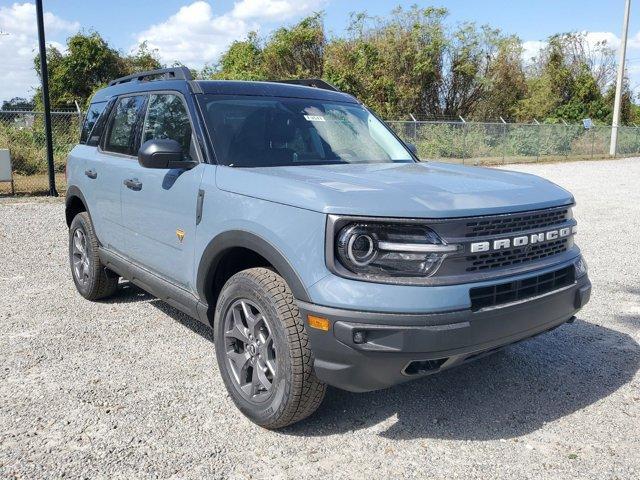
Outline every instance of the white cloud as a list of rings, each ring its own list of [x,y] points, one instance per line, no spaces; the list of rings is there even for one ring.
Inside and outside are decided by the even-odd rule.
[[[302,15],[321,8],[325,2],[321,0],[302,0],[298,1],[290,0],[241,0],[235,4],[230,16],[240,19],[265,19],[272,20],[274,19],[283,20],[300,15]]]
[[[525,62],[529,62],[538,55],[541,50],[547,45],[547,42],[534,40],[535,41],[526,41],[522,43],[523,49],[523,58]]]
[[[178,61],[191,67],[200,68],[217,60],[230,43],[246,36],[250,31],[259,30],[275,20],[279,22],[304,15],[320,9],[328,0],[241,0],[236,2],[230,11],[215,14],[210,3],[205,1],[197,1],[182,7],[173,15],[163,22],[153,25],[136,36],[137,43],[146,41],[150,48],[157,49],[162,61],[168,64]]]
[[[0,30],[7,35],[0,36],[0,57],[3,63],[0,72],[0,100],[5,100],[17,96],[30,96],[39,82],[33,67],[33,60],[37,52],[37,29],[35,3],[15,3],[10,6],[0,7]],[[45,12],[44,17],[46,36],[66,35],[76,32],[80,27],[77,22],[70,22],[54,15],[49,12]],[[62,45],[56,42],[47,42],[61,49]]]

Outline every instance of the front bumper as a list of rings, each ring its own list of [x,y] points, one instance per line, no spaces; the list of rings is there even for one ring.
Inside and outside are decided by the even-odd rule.
[[[591,284],[586,274],[571,285],[537,297],[476,311],[460,310],[442,313],[412,314],[378,313],[339,309],[299,302],[302,318],[312,315],[327,318],[332,328],[327,332],[307,327],[315,357],[314,366],[318,379],[328,384],[348,391],[361,392],[380,389],[443,370],[483,356],[505,346],[550,330],[572,319],[576,312],[590,300]]]

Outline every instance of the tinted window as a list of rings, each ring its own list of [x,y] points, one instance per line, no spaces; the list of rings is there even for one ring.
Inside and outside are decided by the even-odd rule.
[[[107,102],[100,102],[91,104],[86,114],[81,134],[80,143],[86,143],[100,115],[104,110]]]
[[[362,106],[355,104],[309,99],[287,98],[265,98],[245,96],[225,96],[207,95],[200,99],[207,126],[213,138],[216,157],[221,164],[242,167],[318,164],[412,162],[412,157],[404,146],[383,123]]]
[[[136,127],[143,111],[146,96],[133,96],[129,97],[121,98],[116,105],[114,113],[111,117],[107,133],[104,150],[123,154],[134,155],[135,153],[136,136],[137,132]]]
[[[149,104],[143,131],[142,142],[152,139],[172,139],[178,142],[182,147],[185,159],[191,159],[190,153],[192,132],[188,114],[184,105],[180,97],[170,94],[151,94],[149,100]]]

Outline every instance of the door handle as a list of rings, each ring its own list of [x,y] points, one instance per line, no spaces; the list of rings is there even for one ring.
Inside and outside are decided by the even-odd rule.
[[[135,191],[140,191],[142,188],[142,183],[136,178],[130,178],[132,179],[128,179],[124,180],[124,185],[128,188]]]
[[[96,171],[92,169],[85,170],[85,175],[91,179],[96,179],[97,177],[97,173]]]

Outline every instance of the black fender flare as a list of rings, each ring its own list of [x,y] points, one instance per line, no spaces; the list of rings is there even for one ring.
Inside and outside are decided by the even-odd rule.
[[[199,298],[203,301],[208,298],[213,288],[214,273],[218,264],[228,250],[239,247],[254,251],[268,261],[284,279],[290,287],[295,298],[305,302],[310,302],[308,293],[301,279],[290,263],[280,251],[266,240],[251,232],[240,230],[231,230],[219,234],[210,241],[204,251],[199,263],[197,274],[196,287]],[[210,309],[216,305],[209,305]]]
[[[67,188],[65,199],[65,214],[66,218],[67,226],[70,226],[71,220],[67,217],[67,213],[70,204],[74,198],[77,198],[83,203],[85,210],[89,215],[91,217],[89,210],[88,204],[81,190],[76,185],[72,185]]]

